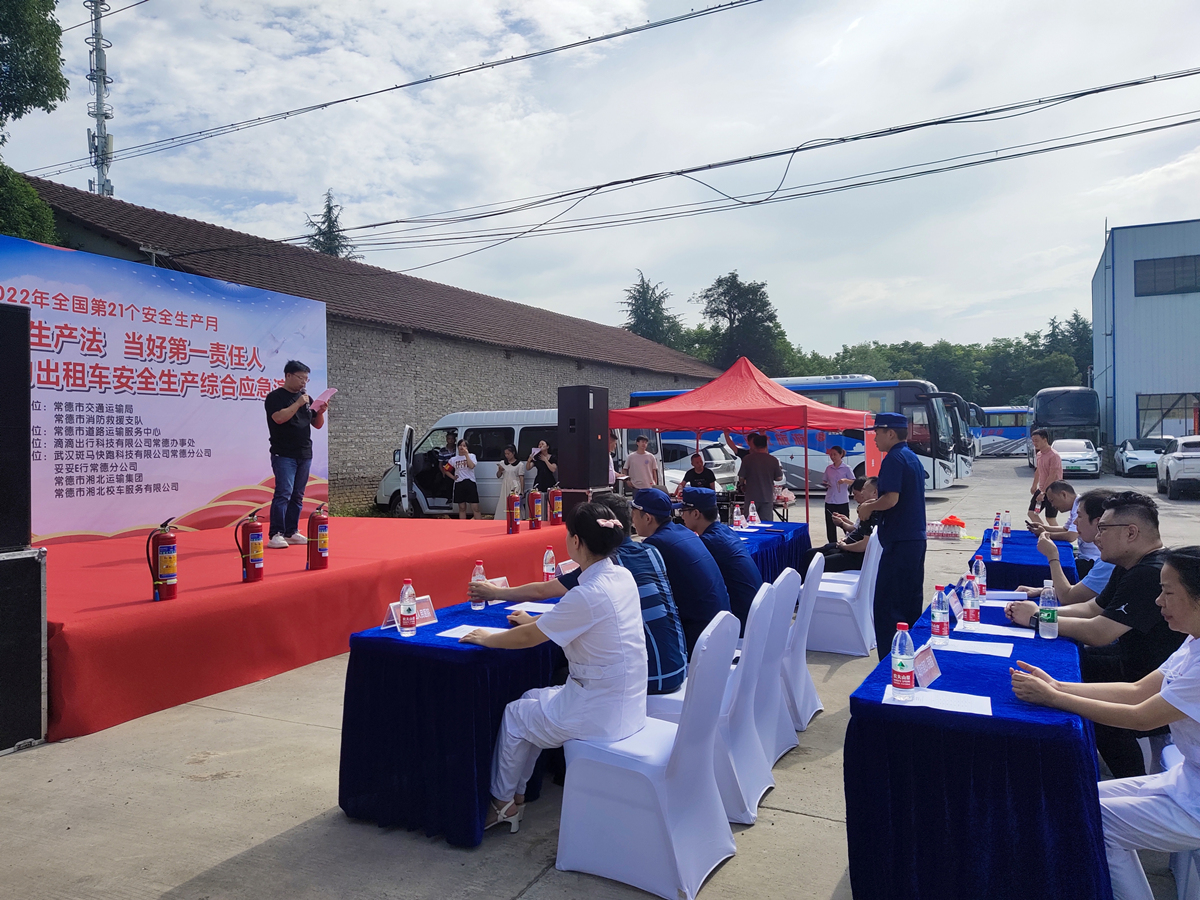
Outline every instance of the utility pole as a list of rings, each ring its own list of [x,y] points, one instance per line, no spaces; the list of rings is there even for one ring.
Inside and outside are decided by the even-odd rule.
[[[106,73],[106,51],[112,44],[102,36],[102,18],[110,8],[106,0],[84,0],[83,4],[92,14],[92,33],[86,40],[90,48],[90,70],[86,78],[92,83],[92,91],[96,99],[88,105],[89,116],[95,120],[95,130],[88,128],[88,143],[91,160],[96,170],[96,179],[89,179],[89,190],[103,196],[113,196],[113,186],[108,177],[113,151],[113,137],[107,133],[106,122],[113,117],[112,106],[106,102],[112,80]]]

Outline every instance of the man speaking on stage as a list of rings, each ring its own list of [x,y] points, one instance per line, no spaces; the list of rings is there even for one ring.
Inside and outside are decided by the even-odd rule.
[[[305,390],[310,372],[310,368],[297,360],[290,360],[285,364],[283,386],[269,393],[264,401],[270,438],[270,455],[275,484],[270,513],[270,538],[267,546],[274,549],[282,549],[294,544],[306,544],[308,540],[298,531],[299,519],[312,460],[311,427],[322,428],[324,424],[324,408],[314,412],[311,399]]]

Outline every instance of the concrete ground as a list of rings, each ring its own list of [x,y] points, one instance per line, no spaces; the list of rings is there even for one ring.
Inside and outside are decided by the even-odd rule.
[[[0,758],[0,896],[27,898],[264,898],[529,898],[628,898],[648,896],[621,884],[553,869],[561,791],[552,784],[529,810],[517,836],[490,831],[479,849],[451,848],[440,839],[348,820],[337,807],[337,777],[345,655],[90,735]],[[808,664],[826,708],[774,770],[777,787],[766,796],[756,826],[734,828],[739,853],[716,872],[703,890],[703,898],[849,898],[842,784],[842,746],[850,694],[872,668],[871,660],[812,653]],[[967,483],[928,498],[930,520],[955,513],[968,523],[968,533],[980,536],[998,508],[1008,507],[1019,524],[1031,473],[1022,460],[980,460]],[[1168,544],[1200,543],[1200,502],[1161,499],[1164,509],[1164,537]],[[960,574],[974,545],[930,542],[926,587]],[[1176,896],[1164,854],[1145,856],[1157,898]],[[1105,477],[1098,484],[1154,492],[1154,483]]]

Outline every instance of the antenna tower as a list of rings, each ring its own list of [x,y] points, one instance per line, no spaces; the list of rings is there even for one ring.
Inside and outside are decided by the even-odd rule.
[[[113,138],[107,131],[106,122],[114,116],[112,106],[106,102],[112,78],[107,75],[106,62],[106,50],[111,47],[111,42],[104,39],[102,32],[102,18],[110,9],[109,4],[103,0],[84,0],[83,4],[91,14],[92,31],[86,41],[90,48],[90,70],[87,76],[96,100],[88,104],[88,114],[95,122],[95,129],[88,128],[88,145],[92,164],[96,170],[96,177],[89,180],[89,190],[103,196],[113,196],[113,186],[108,176],[113,153]]]

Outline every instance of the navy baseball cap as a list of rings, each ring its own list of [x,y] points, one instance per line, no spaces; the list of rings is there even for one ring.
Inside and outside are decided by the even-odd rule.
[[[682,492],[682,504],[684,508],[693,508],[700,511],[715,510],[717,506],[717,493],[712,489],[690,486],[686,486]]]
[[[899,413],[876,413],[874,421],[874,425],[863,430],[872,431],[882,429],[907,429],[909,425],[907,417],[903,414]]]
[[[647,488],[636,491],[631,502],[631,506],[648,514],[660,517],[669,517],[678,505],[672,502],[667,494],[656,488]]]

